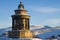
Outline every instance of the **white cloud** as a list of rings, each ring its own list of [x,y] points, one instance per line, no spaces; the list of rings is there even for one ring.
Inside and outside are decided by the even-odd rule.
[[[48,19],[50,20],[46,20],[46,24],[56,24],[60,23],[60,19]]]
[[[59,12],[60,10],[60,8],[56,8],[48,7],[38,7],[34,6],[36,7],[29,7],[31,10],[32,11],[43,13],[47,13],[54,12]]]
[[[35,11],[46,13],[53,12],[55,12],[60,11],[60,9],[58,8],[40,8]]]
[[[60,19],[48,19],[44,21],[43,20],[42,24],[48,25],[52,25],[51,26],[53,25],[54,26],[58,25],[56,26],[60,25]]]

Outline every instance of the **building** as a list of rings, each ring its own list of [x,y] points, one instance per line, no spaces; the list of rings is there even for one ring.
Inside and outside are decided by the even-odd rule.
[[[15,10],[15,15],[10,16],[12,17],[12,31],[9,31],[8,35],[9,33],[9,38],[33,38],[33,32],[30,31],[30,24],[29,23],[30,17],[27,12],[28,11],[24,9],[24,6],[22,2],[20,2],[19,6],[18,4],[18,8],[19,9]]]

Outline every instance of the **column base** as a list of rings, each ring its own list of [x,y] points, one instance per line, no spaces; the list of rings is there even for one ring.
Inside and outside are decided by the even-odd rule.
[[[29,30],[12,30],[14,31],[9,31],[9,38],[33,38],[33,32],[32,32]]]

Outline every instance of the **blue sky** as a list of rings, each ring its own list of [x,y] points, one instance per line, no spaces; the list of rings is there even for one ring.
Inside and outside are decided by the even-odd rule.
[[[29,15],[31,16],[30,21],[30,25],[46,25],[54,27],[56,26],[60,26],[60,0],[22,0],[22,1],[24,5],[26,10],[28,10]],[[12,22],[11,18],[11,14],[12,16],[14,14],[14,10],[17,9],[18,3],[19,5],[20,0],[0,0],[0,28],[3,28],[10,27]]]

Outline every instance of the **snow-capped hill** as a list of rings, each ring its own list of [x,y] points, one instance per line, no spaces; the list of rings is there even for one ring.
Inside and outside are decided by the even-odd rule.
[[[32,26],[30,27],[31,31],[38,33],[36,32],[41,33],[46,32],[50,30],[52,28],[48,26]],[[6,28],[0,29],[0,34],[4,34],[3,33],[12,29],[12,27],[10,27]]]
[[[60,26],[56,26],[55,29],[60,29]]]
[[[0,35],[4,34],[6,32],[11,30],[13,28],[9,27],[7,28],[0,29]]]
[[[45,26],[41,28],[35,28],[34,30],[30,30],[34,33],[34,35],[42,34],[49,31],[53,30],[54,29],[49,26]]]
[[[30,30],[39,29],[44,28],[44,26],[37,26],[31,25],[30,28]]]
[[[5,29],[0,29],[0,34],[1,34],[5,32]]]
[[[57,28],[60,28],[60,27],[55,28],[57,27],[53,28],[49,26],[31,26],[31,30],[34,34],[35,37],[36,35],[36,37],[44,39],[44,38],[48,38],[54,35],[55,36],[56,36],[60,35],[60,29]],[[0,29],[0,34],[4,34],[3,33],[8,31],[12,29],[12,27],[10,27],[6,28]],[[5,36],[1,37],[0,38],[1,39],[5,38],[3,37]],[[31,40],[33,40],[32,38]]]
[[[42,34],[37,34],[36,36],[40,38],[49,38],[53,36],[56,36],[58,39],[58,37],[60,34],[60,29],[54,29],[56,30],[52,30],[48,32],[46,32]]]
[[[31,27],[32,31],[42,30],[47,29],[53,29],[49,26],[36,26],[32,28]]]

